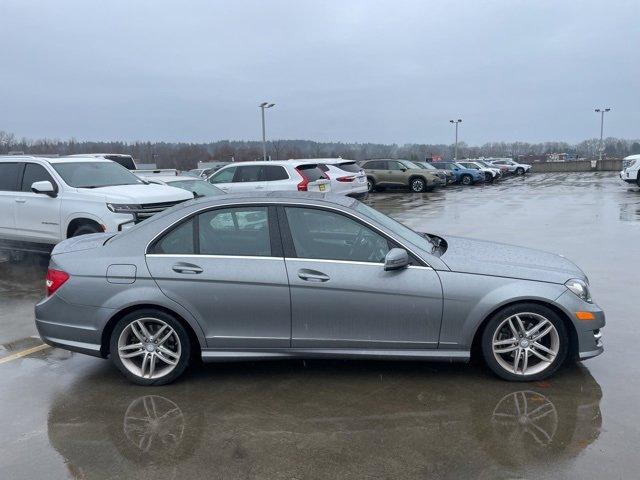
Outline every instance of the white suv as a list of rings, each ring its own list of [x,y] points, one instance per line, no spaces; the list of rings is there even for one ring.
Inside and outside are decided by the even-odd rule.
[[[319,167],[331,181],[331,189],[333,193],[359,197],[366,195],[368,191],[366,175],[364,171],[355,161],[341,158],[321,158],[307,161],[312,162],[317,162]]]
[[[221,168],[209,177],[208,181],[227,193],[293,190],[302,191],[329,192],[331,188],[331,182],[319,168],[317,162],[308,160],[288,160],[286,161],[255,161],[234,163]]]
[[[521,164],[511,159],[507,158],[501,159],[484,159],[493,165],[500,167],[501,166],[507,166],[508,172],[517,175],[523,175],[528,172],[529,172],[532,166],[527,164]]]
[[[623,159],[623,169],[620,173],[620,178],[628,183],[637,183],[638,186],[640,186],[640,177],[639,173],[640,167],[640,155],[637,154],[628,156]]]
[[[161,185],[151,185],[137,177],[124,167],[110,160],[92,157],[66,157],[53,158],[5,156],[0,158],[0,240],[5,248],[30,249],[36,244],[53,245],[67,238],[88,233],[121,231],[158,212],[183,201],[193,198],[193,194],[182,189]]]

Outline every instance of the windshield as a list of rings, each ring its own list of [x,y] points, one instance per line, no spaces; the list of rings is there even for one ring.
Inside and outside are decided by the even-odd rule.
[[[61,177],[67,185],[77,188],[95,188],[111,186],[141,184],[146,184],[124,167],[112,161],[105,162],[85,162],[53,163],[52,166]]]
[[[402,163],[409,169],[420,169],[422,168],[415,163],[407,160],[404,160],[400,163]]]
[[[192,192],[198,197],[205,196],[215,196],[225,194],[224,191],[203,180],[196,179],[192,180],[179,180],[166,182],[169,186],[180,188]]]
[[[392,231],[399,236],[409,242],[429,252],[433,249],[434,245],[428,238],[416,232],[402,224],[378,211],[362,203],[358,203],[356,207],[357,211],[363,214]]]
[[[425,162],[421,162],[416,164],[417,165],[421,168],[424,169],[428,169],[437,170],[434,166],[429,163]]]

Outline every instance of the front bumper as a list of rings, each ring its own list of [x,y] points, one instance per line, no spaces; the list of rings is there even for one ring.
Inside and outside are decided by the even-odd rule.
[[[560,305],[566,314],[571,319],[576,335],[577,342],[575,353],[579,360],[590,359],[604,352],[602,330],[606,323],[604,313],[596,303],[590,304],[583,301],[568,289],[556,299],[556,303]],[[593,313],[594,320],[578,320],[575,313],[579,311]]]

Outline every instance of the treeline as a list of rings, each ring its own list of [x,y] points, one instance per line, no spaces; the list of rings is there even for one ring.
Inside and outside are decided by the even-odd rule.
[[[258,141],[236,141],[224,140],[207,143],[195,143],[88,141],[45,139],[18,139],[12,134],[0,131],[0,155],[12,152],[23,152],[27,154],[37,154],[66,155],[84,153],[120,153],[129,154],[142,163],[156,163],[158,167],[186,169],[195,167],[199,161],[231,160],[242,161],[262,159],[262,143]],[[319,142],[307,140],[275,140],[267,142],[267,154],[273,159],[339,157],[359,160],[369,158],[404,158],[418,161],[436,154],[445,159],[453,157],[454,145],[436,144],[407,144],[403,145],[366,143]],[[561,142],[530,143],[524,142],[493,142],[478,146],[470,146],[463,142],[458,143],[458,158],[493,157],[515,157],[521,155],[540,157],[552,153],[570,153],[587,158],[595,158],[599,151],[599,139],[589,139],[576,144]],[[631,140],[607,138],[605,142],[604,154],[609,157],[620,157],[640,153],[640,140]]]

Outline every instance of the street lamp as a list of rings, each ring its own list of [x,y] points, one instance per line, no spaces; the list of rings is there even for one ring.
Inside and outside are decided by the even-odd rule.
[[[612,109],[610,108],[597,108],[596,107],[595,112],[601,114],[601,120],[600,139],[599,160],[600,161],[602,161],[602,154],[604,149],[603,140],[603,127],[604,115],[605,113],[610,111]]]
[[[454,157],[454,161],[457,161],[457,157],[458,137],[458,126],[462,121],[462,119],[458,119],[456,120],[450,120],[450,123],[455,124],[455,142]]]
[[[265,121],[265,109],[275,106],[275,103],[264,102],[259,105],[260,109],[261,107],[262,129],[263,154],[263,160],[265,161],[267,160],[266,149],[266,144]]]

